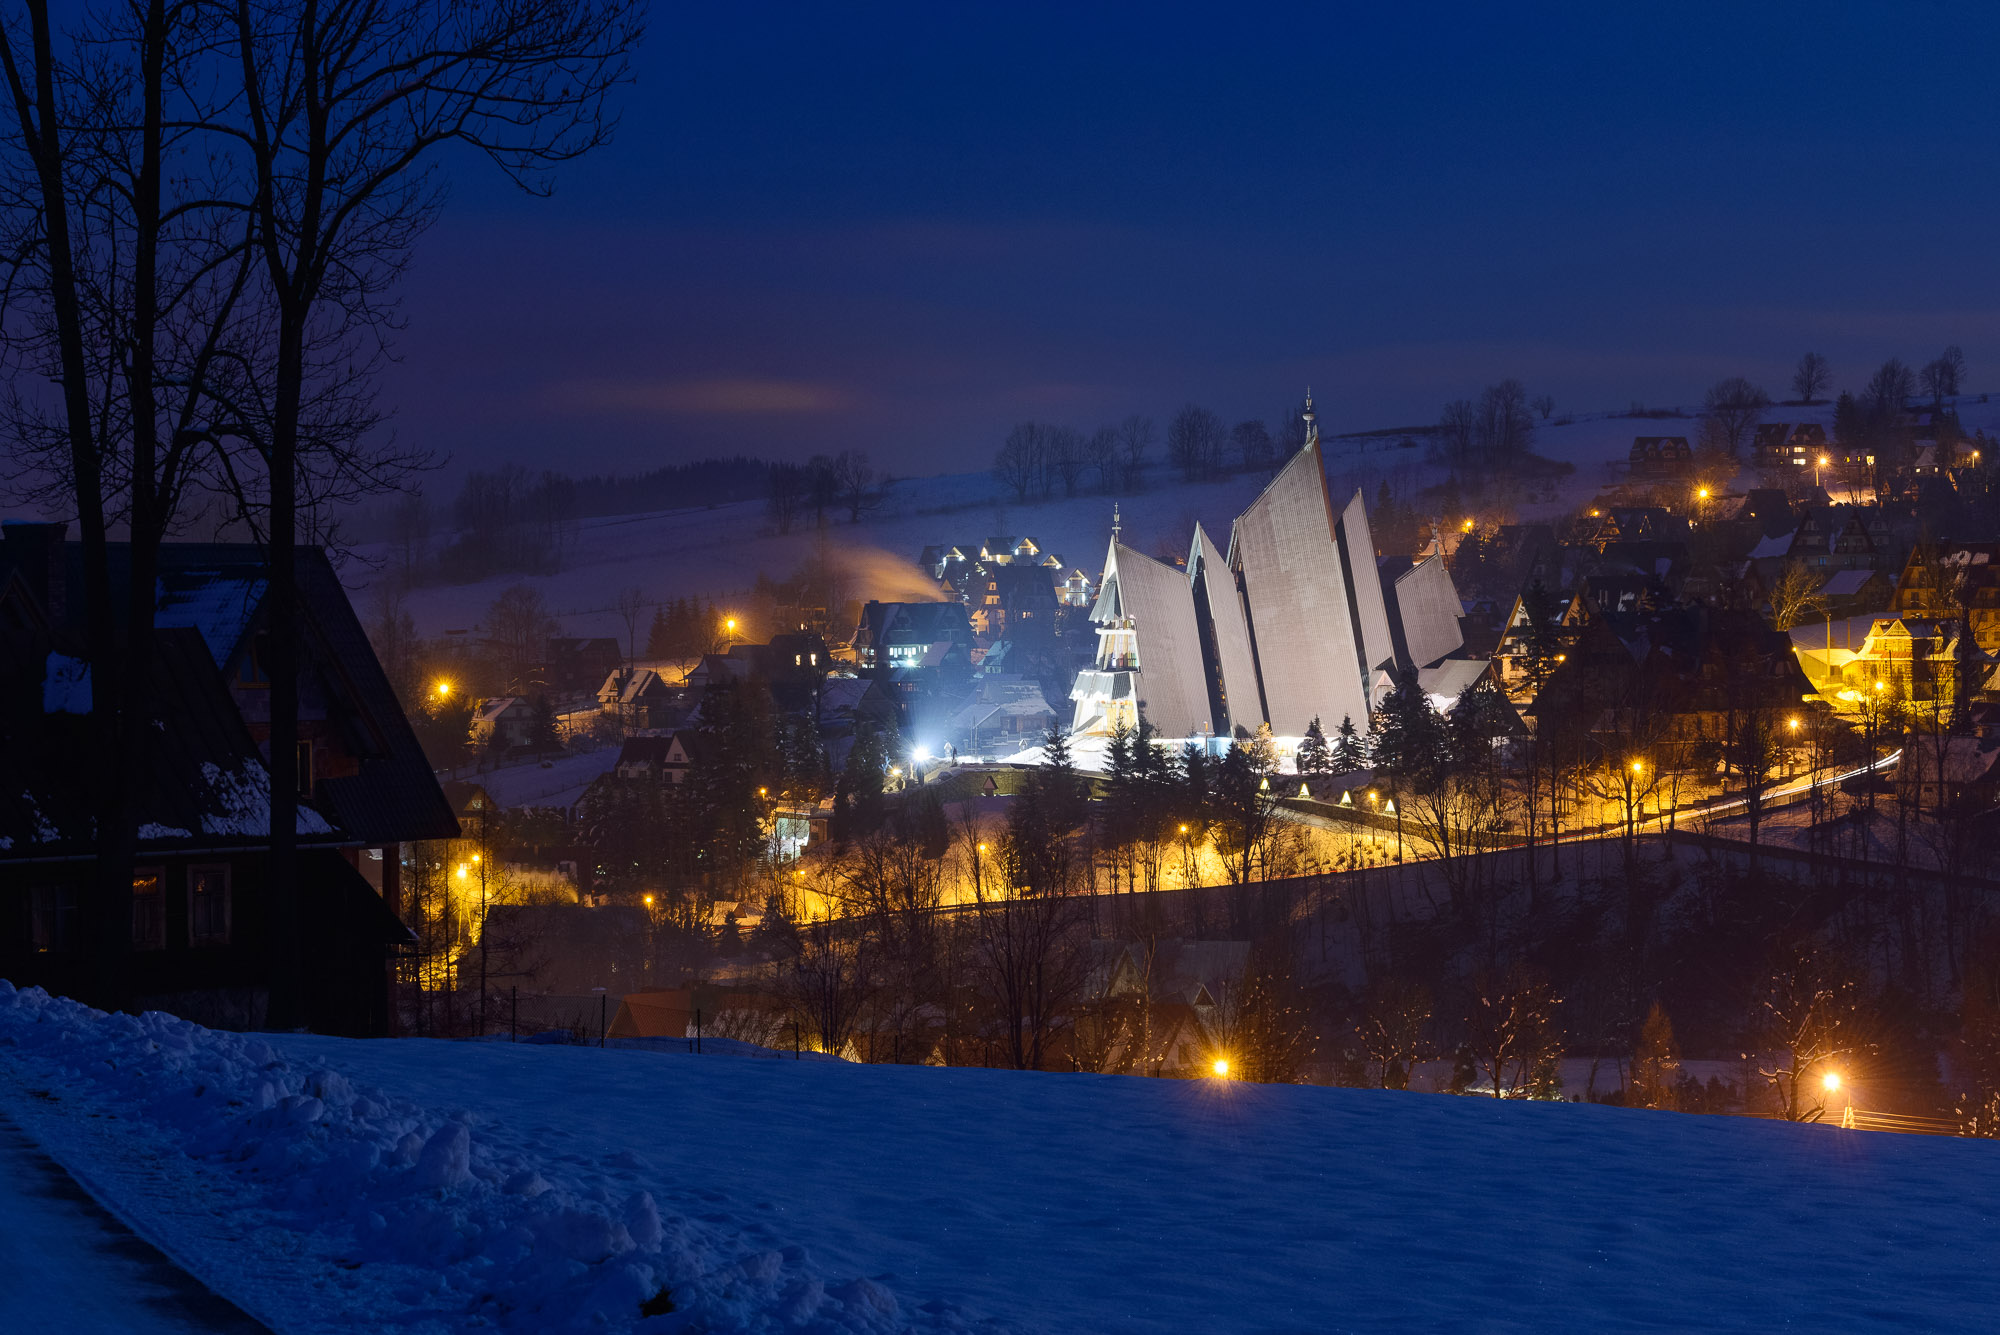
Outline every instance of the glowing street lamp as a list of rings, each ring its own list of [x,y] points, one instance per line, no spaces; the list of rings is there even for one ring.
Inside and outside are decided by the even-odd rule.
[[[642,901],[646,907],[650,908],[655,904],[655,896],[651,893],[647,893],[642,896]]]
[[[440,680],[435,684],[434,692],[439,699],[449,698],[453,688],[452,683],[448,680]]]
[[[1842,1077],[1838,1072],[1829,1070],[1822,1078],[1822,1086],[1829,1094],[1838,1091],[1842,1084]]]
[[[1212,1062],[1212,1073],[1219,1079],[1228,1079],[1231,1065],[1227,1058],[1219,1057]]]

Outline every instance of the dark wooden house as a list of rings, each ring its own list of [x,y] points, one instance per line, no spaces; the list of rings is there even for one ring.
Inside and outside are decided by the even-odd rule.
[[[144,687],[153,727],[121,757],[97,754],[79,547],[63,543],[61,525],[9,525],[0,556],[0,977],[118,1008],[165,1010],[215,1027],[254,1028],[265,1023],[274,970],[285,957],[272,931],[269,830],[274,801],[296,809],[299,986],[307,1025],[320,1032],[371,1036],[392,1031],[392,956],[413,941],[398,915],[403,843],[458,835],[458,826],[332,567],[320,548],[300,548],[296,592],[300,629],[298,792],[273,794],[266,751],[270,719],[266,616],[271,590],[257,547],[171,543],[162,549],[156,588],[157,651]],[[94,791],[106,766],[125,766],[136,846],[129,877],[100,869]],[[113,583],[123,585],[126,551],[112,548]]]

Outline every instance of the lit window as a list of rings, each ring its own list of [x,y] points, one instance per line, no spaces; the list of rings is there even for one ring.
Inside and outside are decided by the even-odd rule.
[[[229,870],[226,866],[191,867],[188,874],[190,942],[196,946],[216,946],[229,944],[231,929],[231,894]]]
[[[136,871],[132,884],[132,945],[136,950],[164,949],[165,944],[163,874],[157,867]]]

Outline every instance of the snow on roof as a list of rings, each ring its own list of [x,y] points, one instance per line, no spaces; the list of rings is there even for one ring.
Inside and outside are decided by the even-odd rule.
[[[1874,572],[1866,570],[1844,570],[1836,572],[1821,586],[1820,593],[1830,597],[1851,597],[1858,593],[1866,584]]]
[[[203,762],[201,769],[209,788],[209,802],[202,814],[202,832],[208,835],[254,837],[267,833],[270,828],[271,798],[268,772],[259,764],[247,764],[233,771],[225,771],[212,762]],[[302,835],[331,834],[333,828],[316,812],[304,806],[297,806],[296,831]]]
[[[259,576],[237,574],[217,569],[178,569],[165,572],[156,579],[156,626],[197,629],[218,667],[223,666],[241,641],[268,584]]]
[[[1785,556],[1790,550],[1796,530],[1789,530],[1784,533],[1773,537],[1768,537],[1759,542],[1750,555],[1750,560],[1779,559]]]

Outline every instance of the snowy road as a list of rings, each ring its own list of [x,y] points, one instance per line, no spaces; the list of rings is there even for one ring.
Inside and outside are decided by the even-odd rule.
[[[98,1205],[61,1167],[36,1148],[12,1120],[0,1114],[0,1251],[0,1330],[15,1332],[61,1331],[68,1335],[150,1335],[198,1331],[260,1332],[266,1329],[192,1279]]]

